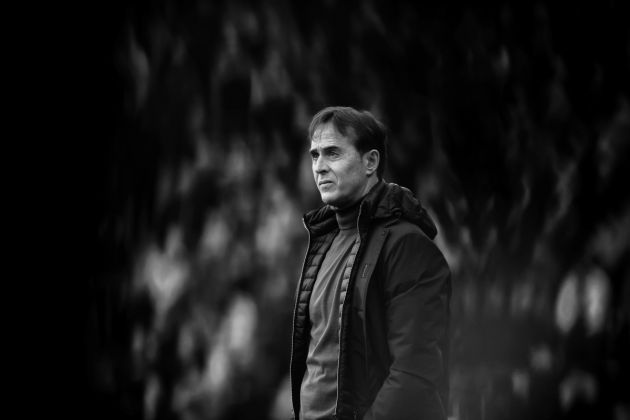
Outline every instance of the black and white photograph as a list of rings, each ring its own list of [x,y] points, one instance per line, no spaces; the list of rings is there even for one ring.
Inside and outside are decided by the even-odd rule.
[[[98,106],[84,105],[93,117],[81,135],[88,153],[81,158],[91,178],[84,191],[94,198],[80,207],[89,240],[74,246],[85,252],[76,354],[82,371],[80,418],[100,420],[583,420],[630,420],[630,20],[626,2],[487,2],[474,4],[401,0],[323,0],[318,2],[234,0],[134,1],[103,3],[79,19],[99,38],[82,42],[95,63],[73,69],[85,82],[82,87]]]

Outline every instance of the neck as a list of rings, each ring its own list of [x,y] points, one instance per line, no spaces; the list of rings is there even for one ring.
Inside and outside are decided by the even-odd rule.
[[[342,230],[353,228],[356,226],[356,220],[358,216],[358,210],[363,199],[374,186],[378,183],[378,178],[375,176],[371,176],[368,180],[360,198],[354,202],[341,208],[331,207],[335,211],[338,224]]]
[[[341,230],[347,230],[355,228],[357,224],[357,220],[361,199],[352,205],[348,207],[341,209],[335,209],[335,213],[338,225]]]
[[[379,180],[377,175],[375,174],[373,174],[373,175],[369,177],[364,192],[363,197],[377,184]]]

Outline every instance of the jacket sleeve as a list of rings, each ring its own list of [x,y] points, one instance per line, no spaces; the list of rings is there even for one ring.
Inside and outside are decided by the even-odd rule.
[[[385,306],[388,347],[391,359],[389,373],[371,406],[365,414],[364,420],[427,419],[446,419],[446,401],[442,401],[438,391],[438,384],[445,379],[444,350],[439,343],[446,341],[448,332],[450,289],[450,271],[442,254],[434,243],[419,232],[413,232],[405,235],[394,244],[388,254],[384,256],[384,284]]]

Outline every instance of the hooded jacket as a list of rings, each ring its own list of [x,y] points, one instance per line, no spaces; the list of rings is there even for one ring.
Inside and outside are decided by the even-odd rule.
[[[448,399],[448,336],[451,288],[450,271],[442,254],[433,241],[438,231],[428,214],[407,188],[380,180],[360,203],[358,219],[358,240],[352,252],[342,287],[337,407],[334,419],[394,420],[399,419],[445,419]],[[300,386],[305,373],[310,333],[309,300],[320,265],[338,229],[334,211],[326,205],[304,215],[303,222],[309,233],[309,243],[297,291],[294,312],[290,371],[293,408],[296,420],[300,411]]]

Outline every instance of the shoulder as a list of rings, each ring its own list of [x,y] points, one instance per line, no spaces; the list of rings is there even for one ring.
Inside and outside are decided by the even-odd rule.
[[[432,239],[417,225],[405,220],[399,220],[395,222],[384,226],[381,228],[386,229],[387,233],[386,249],[391,248],[406,248],[410,247],[420,251],[426,249],[430,249],[439,252],[439,249]]]
[[[419,226],[406,220],[402,219],[385,225],[384,226],[388,231],[390,236],[394,238],[398,239],[402,238],[406,236],[416,236],[424,238],[429,242],[433,242],[422,230]]]
[[[439,269],[444,267],[448,268],[444,255],[435,242],[418,226],[406,220],[397,220],[399,221],[376,228],[386,230],[386,238],[382,249],[380,261],[387,266],[406,266],[418,270],[423,271],[428,268]]]
[[[449,287],[450,279],[450,269],[443,254],[436,244],[416,225],[407,221],[397,221],[396,223],[379,227],[387,230],[386,237],[378,261],[376,271],[378,273],[377,282],[388,300],[415,288],[433,288],[439,292]]]

